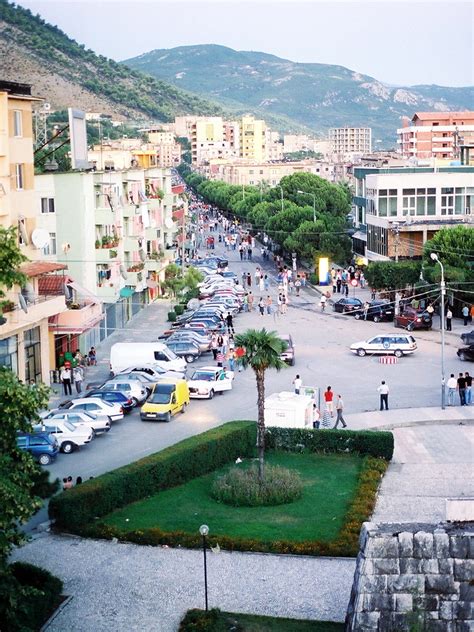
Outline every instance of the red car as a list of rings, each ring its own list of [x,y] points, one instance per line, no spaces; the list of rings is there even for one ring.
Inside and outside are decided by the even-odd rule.
[[[405,306],[402,313],[395,316],[394,321],[395,327],[400,327],[405,328],[409,331],[416,329],[431,329],[432,325],[432,318],[430,314],[423,310],[417,310],[409,306]]]

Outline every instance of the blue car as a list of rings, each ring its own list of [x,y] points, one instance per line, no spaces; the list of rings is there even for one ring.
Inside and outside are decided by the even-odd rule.
[[[20,433],[17,437],[17,447],[31,454],[36,461],[43,465],[49,465],[56,457],[59,452],[59,444],[55,437],[48,433],[38,432],[40,433]]]
[[[133,401],[127,397],[124,393],[114,390],[103,390],[98,388],[86,392],[84,395],[85,399],[91,397],[101,399],[109,403],[114,404],[118,404],[122,407],[124,414],[130,413],[133,409],[134,405]]]

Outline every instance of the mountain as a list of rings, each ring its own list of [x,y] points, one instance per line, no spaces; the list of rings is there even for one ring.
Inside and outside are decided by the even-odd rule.
[[[34,94],[44,97],[56,110],[71,106],[84,110],[109,114],[122,119],[168,121],[181,114],[196,114],[217,115],[221,113],[220,107],[165,82],[146,75],[99,55],[72,40],[56,26],[52,26],[22,7],[0,0],[0,75],[2,79],[32,84]]]
[[[227,106],[287,117],[295,125],[302,125],[316,131],[322,131],[333,126],[372,126],[374,139],[394,144],[396,139],[396,130],[400,125],[400,117],[404,115],[411,117],[416,111],[472,110],[473,87],[453,88],[434,86],[393,87],[342,66],[314,63],[298,63],[261,52],[238,51],[219,45],[197,45],[155,50],[127,60],[122,63],[193,92],[217,100]]]

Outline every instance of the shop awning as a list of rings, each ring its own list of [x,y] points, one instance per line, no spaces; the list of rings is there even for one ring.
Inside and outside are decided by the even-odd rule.
[[[135,290],[134,289],[134,288],[129,287],[125,287],[120,289],[120,297],[123,298],[127,298],[133,296]]]

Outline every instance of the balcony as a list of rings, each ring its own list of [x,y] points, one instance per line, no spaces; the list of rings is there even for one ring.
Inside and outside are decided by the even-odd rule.
[[[164,255],[159,259],[147,259],[145,266],[145,270],[148,271],[152,271],[157,272],[164,268],[166,266],[165,259]]]
[[[95,225],[104,225],[109,226],[114,224],[116,220],[116,216],[110,208],[98,208],[95,212]]]
[[[142,284],[144,280],[145,274],[144,270],[142,271],[137,271],[133,272],[127,271],[127,280],[126,278],[125,283],[127,286],[131,286],[135,287]]]
[[[127,252],[137,252],[139,249],[138,241],[138,237],[134,236],[125,236],[123,240],[124,244],[124,250]]]
[[[96,256],[96,263],[101,264],[105,264],[109,263],[113,261],[117,258],[118,254],[117,247],[110,248],[99,248],[95,250]]]
[[[112,284],[108,283],[105,283],[100,286],[96,286],[96,292],[97,297],[101,299],[105,302],[116,302],[119,297],[119,288],[113,282]]]
[[[27,312],[23,311],[16,300],[16,296],[9,293],[8,297],[13,303],[11,311],[4,311],[4,316],[7,321],[1,328],[2,336],[6,335],[10,335],[21,328],[36,326],[43,320],[59,314],[67,309],[64,295],[46,296],[37,296],[34,301],[28,302],[26,307]]]
[[[80,334],[92,328],[102,320],[103,316],[101,303],[72,303],[67,310],[49,318],[49,327],[52,332],[58,334]]]

